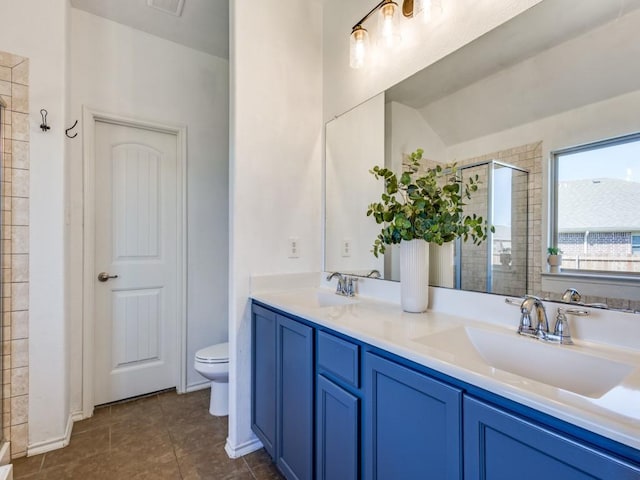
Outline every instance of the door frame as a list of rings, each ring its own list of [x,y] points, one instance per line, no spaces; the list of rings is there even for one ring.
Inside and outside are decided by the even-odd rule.
[[[94,380],[93,376],[94,358],[94,314],[95,304],[94,291],[95,259],[95,136],[96,122],[101,122],[137,128],[175,135],[177,148],[176,156],[177,240],[177,262],[176,269],[178,290],[177,295],[177,370],[176,386],[178,393],[186,392],[186,344],[187,292],[186,287],[187,271],[187,191],[186,184],[187,128],[183,125],[174,125],[122,116],[83,106],[83,230],[83,266],[82,347],[82,411],[84,419],[93,415],[94,403]]]

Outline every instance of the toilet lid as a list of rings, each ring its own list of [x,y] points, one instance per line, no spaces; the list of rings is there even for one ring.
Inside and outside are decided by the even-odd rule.
[[[206,347],[201,349],[196,352],[196,360],[208,363],[219,363],[228,361],[228,342],[226,342]]]

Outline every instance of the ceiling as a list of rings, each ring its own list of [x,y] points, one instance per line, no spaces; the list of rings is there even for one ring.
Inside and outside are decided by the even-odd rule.
[[[229,0],[185,0],[182,16],[177,17],[147,6],[147,0],[71,0],[71,6],[151,34],[221,58],[229,59]]]

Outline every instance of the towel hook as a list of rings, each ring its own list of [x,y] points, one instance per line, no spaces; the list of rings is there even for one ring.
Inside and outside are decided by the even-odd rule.
[[[75,138],[78,134],[79,133],[75,133],[74,135],[69,135],[69,131],[73,129],[77,126],[78,122],[78,120],[76,120],[73,125],[69,128],[65,130],[65,135],[69,138]]]
[[[42,122],[40,126],[41,130],[44,132],[49,131],[50,127],[47,123],[47,117],[48,113],[46,109],[41,109],[40,111],[42,119]]]

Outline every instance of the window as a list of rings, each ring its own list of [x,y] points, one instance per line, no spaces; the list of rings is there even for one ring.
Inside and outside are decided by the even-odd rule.
[[[640,255],[640,233],[636,233],[631,236],[631,247],[632,255]]]
[[[562,270],[568,270],[630,273],[640,273],[640,201],[640,134],[637,134],[555,152],[553,156],[553,181],[555,204],[553,219],[552,240],[563,252]]]

